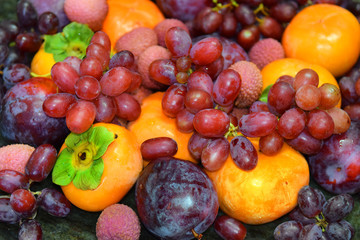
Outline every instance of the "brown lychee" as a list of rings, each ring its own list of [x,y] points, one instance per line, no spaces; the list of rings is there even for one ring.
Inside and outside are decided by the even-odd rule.
[[[251,49],[250,48],[249,55],[250,61],[251,61],[257,65],[260,70],[265,66],[273,61],[280,59],[285,58],[285,52],[283,47],[281,43],[275,39],[271,38],[265,38],[255,43]]]
[[[240,93],[235,101],[235,106],[239,108],[249,107],[250,105],[260,97],[262,90],[263,82],[261,72],[259,68],[253,63],[248,61],[239,61],[228,67],[236,71],[240,74],[242,80],[241,85]]]
[[[96,228],[96,235],[99,240],[110,240],[114,239],[129,240],[136,240],[140,238],[140,234],[141,228],[138,216],[133,209],[123,204],[114,204],[105,208],[100,215],[97,221]]]

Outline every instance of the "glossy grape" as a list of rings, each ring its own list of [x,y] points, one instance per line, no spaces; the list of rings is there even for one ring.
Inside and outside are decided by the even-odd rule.
[[[313,85],[307,84],[302,86],[296,91],[295,97],[295,101],[298,107],[299,107],[304,110],[308,111],[312,110],[316,108],[320,105],[321,97],[321,93],[319,89]]]
[[[192,41],[190,36],[188,32],[182,28],[177,26],[176,26],[169,29],[168,29],[165,35],[165,44],[168,49],[172,54],[173,57],[175,58],[187,56],[189,55],[191,47],[192,47]]]
[[[135,62],[135,58],[132,52],[128,50],[123,50],[114,54],[111,58],[109,64],[109,69],[116,67],[124,67],[130,70],[132,70],[134,67]]]
[[[95,120],[98,122],[110,122],[114,119],[116,112],[116,107],[113,98],[102,94],[101,94],[92,102],[95,104],[96,108],[96,115]]]
[[[304,154],[310,155],[315,154],[319,152],[321,148],[323,143],[322,140],[317,139],[312,136],[306,128],[304,128],[304,129],[299,135],[292,139],[288,139],[286,142],[292,147],[300,152]]]
[[[71,207],[71,203],[67,199],[62,193],[55,189],[49,188],[45,188],[41,190],[41,194],[37,197],[37,202],[40,208],[48,213],[53,216],[60,217],[65,217],[70,213]]]
[[[38,51],[42,43],[42,40],[39,35],[35,32],[25,32],[18,34],[15,40],[16,44],[16,47],[22,52],[34,52]]]
[[[224,137],[220,137],[222,138],[217,138],[209,140],[205,147],[203,149],[201,155],[201,163],[204,167],[206,169],[209,171],[215,171],[221,168],[224,164],[229,155],[230,151],[230,146],[229,141]]]
[[[21,220],[21,216],[15,212],[12,208],[10,204],[10,197],[3,197],[1,198],[0,199],[0,222],[14,224],[20,221]]]
[[[352,210],[354,206],[354,200],[351,195],[347,194],[340,194],[335,196],[334,196],[327,200],[323,207],[323,213],[325,217],[328,222],[335,222],[339,221],[347,216]]]
[[[187,110],[192,113],[195,114],[201,110],[206,109],[212,108],[214,103],[210,94],[202,90],[198,89],[191,89],[187,91],[187,92],[184,99],[184,103]]]
[[[179,131],[186,133],[190,133],[194,131],[193,122],[194,114],[190,112],[186,109],[183,109],[179,111],[176,116],[176,126]]]
[[[56,85],[64,92],[75,94],[75,84],[76,82],[79,78],[80,77],[76,70],[69,65],[68,63],[64,62],[56,62],[51,69],[51,76]]]
[[[352,103],[354,104],[350,104],[344,107],[343,109],[348,115],[352,121],[356,121],[360,120],[360,103]]]
[[[101,87],[100,83],[95,77],[89,76],[81,76],[76,82],[74,87],[75,91],[75,93],[80,99],[87,100],[92,100],[96,98],[100,95],[101,91]]]
[[[193,120],[193,124],[196,131],[202,135],[206,137],[222,137],[228,131],[230,123],[230,119],[226,113],[220,110],[216,109],[205,109],[196,113]]]
[[[292,220],[288,221],[286,221],[278,225],[275,229],[273,234],[275,239],[276,240],[292,240],[299,239],[299,236],[301,231],[303,227],[302,224],[296,221]]]
[[[175,83],[170,86],[165,92],[162,99],[162,105],[163,113],[167,116],[171,118],[175,118],[177,113],[181,110],[185,108],[184,101],[185,96],[187,91],[186,86],[182,84]]]
[[[274,131],[277,125],[278,121],[275,115],[269,112],[253,112],[255,113],[250,113],[242,116],[239,121],[239,131],[246,136],[251,137],[258,137],[265,136],[269,134]]]
[[[210,94],[212,93],[213,87],[213,82],[211,78],[206,72],[200,70],[193,72],[189,77],[187,83],[187,88],[188,90],[193,89],[200,89],[209,93]]]
[[[240,4],[234,9],[234,13],[237,20],[243,26],[248,26],[254,24],[256,21],[255,17],[256,17],[253,11],[249,5],[245,4]]]
[[[62,61],[68,64],[80,75],[81,75],[80,70],[80,66],[82,61],[83,60],[78,57],[74,56],[69,56],[67,57]]]
[[[316,222],[316,219],[314,218],[309,218],[304,215],[298,206],[296,206],[289,214],[290,219],[300,223],[303,225],[311,224]]]
[[[96,113],[96,109],[95,105],[91,102],[84,100],[79,100],[71,106],[68,110],[66,114],[66,124],[69,130],[75,133],[79,134],[84,132],[90,128],[93,123],[95,119]]]
[[[292,108],[284,112],[279,119],[278,123],[277,128],[278,133],[283,137],[287,139],[292,139],[296,137],[302,132],[306,125],[306,115],[304,111],[299,108]]]
[[[20,228],[18,234],[18,239],[21,240],[39,240],[43,239],[43,235],[41,226],[39,222],[37,220],[33,219],[23,221],[20,225]]]
[[[336,86],[332,84],[328,83],[323,83],[319,88],[321,94],[321,98],[319,108],[324,109],[330,109],[338,104],[341,98],[341,94],[340,89]]]
[[[103,70],[107,70],[105,69],[109,66],[110,58],[110,54],[108,49],[107,49],[102,45],[98,43],[94,42],[89,44],[86,50],[86,56],[91,56],[95,57],[99,60],[102,65]]]
[[[195,65],[196,72],[197,71],[203,71],[207,73],[211,78],[212,79],[216,79],[217,77],[224,68],[225,61],[226,61],[223,56],[221,56],[213,62],[209,64],[205,65]],[[223,47],[223,52],[221,53],[224,53],[224,49]]]
[[[266,16],[262,18],[259,25],[259,29],[260,31],[263,36],[269,38],[273,38],[279,40],[281,39],[284,29],[280,23],[272,17],[268,16]]]
[[[13,210],[22,216],[26,217],[30,217],[34,212],[37,206],[35,196],[29,190],[23,189],[18,189],[11,193],[10,200],[10,204]]]
[[[320,238],[322,235],[322,230],[320,226],[316,224],[309,224],[305,226],[304,226],[300,232],[299,237],[299,239],[306,240],[311,240],[320,239]]]
[[[66,116],[66,113],[69,108],[72,104],[76,102],[76,98],[73,94],[67,93],[56,93],[51,95],[47,96],[43,103],[43,110],[47,116],[57,118],[61,118]]]
[[[3,76],[2,76],[5,88],[9,89],[13,86],[18,83],[26,80],[30,78],[31,78],[30,71],[29,67],[27,65],[20,63],[14,63],[6,66],[3,71]]]
[[[166,85],[170,85],[177,82],[177,78],[176,76],[178,72],[176,68],[176,66],[174,62],[169,59],[157,59],[152,62],[149,67],[149,74],[150,78],[156,81]]]
[[[114,67],[108,71],[102,76],[100,80],[101,90],[104,95],[111,96],[117,96],[126,91],[130,86],[132,81],[133,75],[131,71],[124,67]]]
[[[329,239],[335,239],[350,240],[352,236],[350,229],[343,225],[337,222],[332,222],[327,225],[326,230],[327,235],[331,238]]]
[[[190,138],[188,144],[188,149],[193,158],[199,160],[201,157],[202,152],[205,147],[207,144],[211,139],[203,136],[196,132],[194,132]]]
[[[260,37],[260,31],[257,25],[251,25],[246,27],[245,27],[239,31],[239,32],[236,39],[238,44],[246,50],[249,50],[255,43],[259,41]]]
[[[221,72],[214,83],[212,95],[214,99],[214,100],[217,104],[226,106],[234,102],[237,97],[238,97],[241,87],[241,78],[239,74],[239,73],[232,69],[226,69]]]
[[[270,15],[271,16],[275,18],[277,20],[281,22],[290,22],[292,18],[296,15],[297,11],[297,9],[294,5],[294,4],[287,2],[282,2],[272,6],[269,11]]]
[[[30,156],[25,168],[25,172],[26,174],[32,181],[39,182],[43,181],[49,174],[55,164],[57,157],[57,151],[55,147],[53,145],[49,144],[42,144],[36,148]]]
[[[59,20],[57,16],[52,12],[44,12],[39,16],[38,23],[38,28],[40,33],[43,34],[51,35],[57,33],[59,29]]]
[[[298,193],[298,205],[301,211],[306,217],[311,218],[315,217],[316,216],[321,212],[322,208],[322,204],[320,195],[312,187],[308,186],[303,186]]]
[[[140,149],[143,159],[150,161],[158,158],[165,157],[171,157],[175,155],[178,149],[177,143],[174,139],[167,137],[158,137],[156,138],[151,138],[144,141],[141,145]]]
[[[284,81],[279,81],[272,85],[268,93],[268,101],[269,109],[275,111],[271,111],[279,115],[283,114],[286,110],[290,109],[294,104],[295,96],[296,93],[292,86],[288,83]]]
[[[283,137],[275,130],[273,132],[265,136],[260,137],[259,142],[259,151],[265,154],[266,155],[270,156],[274,155],[279,152],[282,148],[284,141]]]
[[[128,121],[133,121],[137,119],[140,115],[141,111],[141,107],[139,103],[133,96],[133,95],[127,93],[123,93],[118,96],[114,97],[114,101],[116,109],[115,113],[117,117],[124,119]]]
[[[100,80],[103,75],[103,71],[101,63],[96,57],[92,56],[86,56],[82,61],[80,65],[80,74],[81,76],[85,76],[86,75],[91,76],[99,80]]]
[[[218,216],[215,220],[214,225],[214,229],[217,234],[224,239],[231,240],[244,240],[246,236],[247,232],[247,230],[245,226],[239,221],[233,218],[226,215],[221,215],[223,216]]]
[[[312,136],[318,139],[324,139],[329,137],[333,134],[334,130],[334,122],[332,118],[326,111],[318,109],[314,109],[307,114],[307,121],[306,125],[309,132]]]
[[[328,110],[327,111],[327,112],[332,118],[334,122],[334,134],[340,134],[346,132],[349,128],[351,124],[351,120],[349,114],[344,110],[340,108],[334,107]]]
[[[14,170],[9,169],[5,169],[0,171],[0,190],[9,193],[11,193],[18,189],[22,188],[25,189],[29,187],[29,178],[25,175],[24,174]]]
[[[264,111],[269,112],[269,109],[266,102],[260,101],[256,100],[258,101],[253,102],[249,108],[249,113]]]
[[[205,65],[209,64],[213,62],[220,57],[223,49],[222,46],[221,42],[217,38],[213,37],[207,37],[195,43],[191,48],[190,53],[190,57],[193,62],[194,63],[200,65]]]
[[[109,37],[108,34],[102,31],[96,31],[92,37],[90,41],[90,43],[96,43],[101,45],[102,46],[110,53],[111,49],[111,42]]]
[[[223,15],[217,11],[213,11],[210,7],[206,7],[199,12],[195,20],[197,28],[203,33],[206,34],[210,34],[216,32],[220,26],[223,21]]]
[[[257,164],[258,160],[258,155],[257,151],[251,141],[245,137],[241,136],[238,136],[233,138],[230,142],[230,154],[235,164],[240,168],[247,171],[255,168]]]
[[[237,29],[237,21],[234,13],[232,12],[228,12],[223,15],[223,20],[220,25],[219,30],[220,35],[221,35],[228,38],[235,36]]]
[[[308,68],[305,68],[296,73],[294,80],[293,86],[296,92],[301,86],[308,84],[318,87],[319,81],[319,77],[317,73],[313,70]]]
[[[20,25],[21,26],[25,28],[35,27],[37,24],[37,14],[36,10],[30,1],[25,0],[21,0],[17,3],[16,12],[17,18]]]

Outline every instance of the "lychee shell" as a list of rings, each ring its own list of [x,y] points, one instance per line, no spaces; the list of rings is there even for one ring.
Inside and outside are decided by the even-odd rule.
[[[274,39],[270,38],[266,38],[259,41],[255,43],[249,52],[250,61],[254,62],[258,67],[260,70],[268,64],[276,60],[281,59],[285,57],[285,52],[283,47],[280,42]]]
[[[116,239],[127,240],[135,240],[139,239],[141,229],[139,219],[134,210],[127,206],[123,204],[113,204],[103,210],[99,217],[97,221],[96,228],[96,235],[99,240],[112,240]]]
[[[0,148],[0,170],[9,169],[17,171],[23,173],[25,173],[25,167],[32,153],[35,149],[35,148],[29,145],[25,144],[10,144],[12,145],[7,145]]]
[[[261,72],[257,66],[254,63],[246,61],[238,61],[230,66],[229,68],[235,70],[240,74],[241,78],[241,85],[240,92],[235,102],[235,106],[241,108],[248,107],[255,101],[260,97],[262,90],[263,82]]]

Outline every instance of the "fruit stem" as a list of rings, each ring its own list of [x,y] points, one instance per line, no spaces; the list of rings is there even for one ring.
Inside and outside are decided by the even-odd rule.
[[[225,134],[224,136],[225,138],[232,137],[241,136],[243,135],[236,130],[238,130],[238,126],[234,126],[231,122],[228,130]]]
[[[51,73],[43,74],[44,75],[37,74],[33,72],[30,73],[32,77],[50,77],[51,75]]]
[[[191,229],[192,234],[193,234],[196,239],[201,240],[203,236],[202,234],[198,234],[197,231],[196,233],[194,229]]]
[[[325,233],[326,226],[327,228],[328,223],[325,218],[322,212],[321,211],[319,215],[315,216],[316,222],[317,225],[321,227],[323,233],[324,231]]]
[[[235,1],[237,0],[230,0],[230,2],[226,4],[219,3],[218,0],[212,0],[213,4],[215,4],[215,7],[212,8],[212,11],[219,11],[223,9],[235,7],[239,6],[237,2]]]
[[[0,199],[5,198],[10,198],[10,195],[2,195],[1,194]]]
[[[258,7],[252,12],[256,15],[260,12],[265,16],[266,16],[270,15],[268,14],[268,10],[264,5],[263,3],[260,3]]]

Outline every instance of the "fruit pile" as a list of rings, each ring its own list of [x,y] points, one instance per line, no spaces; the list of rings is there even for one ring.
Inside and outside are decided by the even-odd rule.
[[[72,235],[80,239],[241,239],[358,239],[360,232],[358,219],[360,184],[360,100],[360,10],[357,1],[318,0],[310,1],[296,0],[284,1],[262,0],[135,0],[131,2],[123,0],[18,0],[14,6],[14,20],[0,19],[0,188],[0,231],[11,228],[11,236],[20,239],[55,238],[51,220],[54,215],[67,229],[56,230],[62,239]]]

